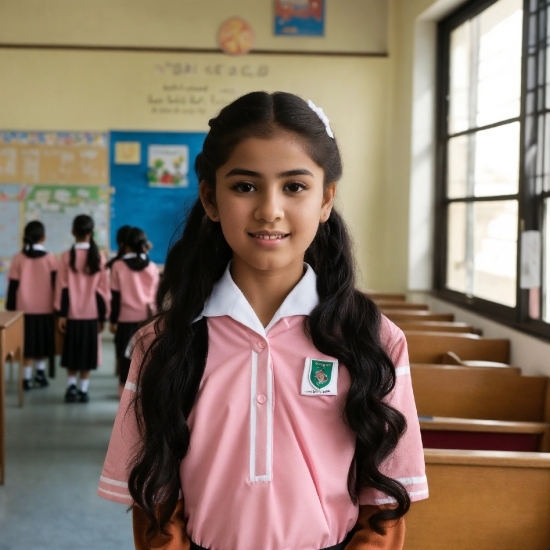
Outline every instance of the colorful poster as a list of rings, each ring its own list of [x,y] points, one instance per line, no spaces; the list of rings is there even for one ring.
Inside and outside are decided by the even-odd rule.
[[[185,145],[150,145],[148,149],[148,182],[150,187],[188,187],[189,158],[189,148]]]
[[[324,0],[275,0],[275,17],[274,34],[277,36],[324,36],[324,23],[325,17],[324,4]]]
[[[95,221],[95,240],[100,248],[106,249],[108,242],[108,200],[109,196],[107,187],[89,186],[34,186],[31,190],[24,203],[24,223],[37,219],[44,223],[46,231],[46,248],[51,252],[58,254],[72,246],[74,239],[71,232],[73,218],[80,214],[89,214]]]
[[[24,186],[16,185],[0,185],[0,298],[5,296],[7,288],[7,282],[6,278],[13,255],[22,248],[22,244],[20,235],[21,219],[21,200],[25,197],[26,189]]]

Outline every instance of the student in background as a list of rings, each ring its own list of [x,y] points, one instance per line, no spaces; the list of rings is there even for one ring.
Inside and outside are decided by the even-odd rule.
[[[53,308],[55,280],[59,262],[55,256],[44,249],[45,233],[44,225],[39,221],[32,221],[25,225],[22,251],[16,254],[12,261],[8,275],[8,288],[6,306],[6,310],[19,310],[24,312],[24,376],[23,387],[26,391],[34,387],[44,387],[49,385],[45,372],[46,358],[53,362],[55,353],[54,319]],[[33,360],[36,368],[34,384],[32,380]]]
[[[154,304],[159,281],[159,271],[157,266],[149,260],[147,253],[149,246],[146,234],[140,228],[132,228],[126,235],[125,253],[121,256],[121,260],[113,264],[111,275],[111,289],[112,295],[110,325],[110,330],[115,336],[115,343],[121,393],[126,381],[131,361],[124,354],[130,340],[136,331],[140,323],[148,319],[154,311]]]
[[[118,250],[117,254],[107,262],[107,268],[110,270],[115,262],[120,259],[125,252],[125,248],[126,238],[128,234],[132,227],[128,225],[124,225],[119,228],[117,232],[116,239]]]
[[[55,306],[59,314],[58,324],[60,331],[65,334],[61,365],[68,369],[68,378],[65,402],[88,402],[89,398],[88,392],[90,371],[96,369],[98,364],[98,335],[103,329],[110,301],[110,293],[104,256],[100,253],[93,237],[94,222],[90,216],[82,214],[76,217],[73,222],[72,233],[76,241],[72,248],[61,255],[61,263],[56,286]],[[77,373],[80,373],[80,390],[77,390]]]

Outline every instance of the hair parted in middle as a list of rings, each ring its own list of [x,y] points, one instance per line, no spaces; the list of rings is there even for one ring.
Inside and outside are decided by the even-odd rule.
[[[187,419],[196,399],[208,352],[208,331],[206,318],[194,322],[233,255],[219,224],[208,217],[199,198],[191,208],[182,234],[169,251],[157,300],[160,313],[154,319],[154,338],[149,346],[142,343],[143,358],[138,377],[138,390],[134,400],[136,417],[142,438],[129,479],[129,490],[136,504],[145,512],[151,522],[150,537],[164,530],[176,506],[179,492],[179,463],[188,451],[190,435]],[[334,207],[327,222],[321,224],[304,258],[316,272],[319,303],[304,322],[304,331],[319,351],[336,359],[349,370],[351,384],[346,400],[344,420],[356,435],[356,449],[347,480],[350,499],[357,504],[362,487],[369,486],[384,492],[395,501],[395,508],[377,512],[369,520],[374,530],[384,532],[380,522],[403,517],[410,505],[410,498],[402,485],[384,475],[378,468],[395,448],[406,427],[405,417],[384,401],[395,385],[395,367],[380,342],[381,315],[376,305],[356,288],[354,261],[347,227]],[[281,132],[290,132],[299,139],[310,158],[324,170],[324,186],[338,182],[342,174],[342,161],[336,140],[328,135],[325,124],[303,99],[288,92],[253,92],[239,98],[224,108],[209,123],[210,129],[194,165],[198,178],[214,188],[216,184],[216,170],[226,163],[235,147],[248,138],[270,139]]]

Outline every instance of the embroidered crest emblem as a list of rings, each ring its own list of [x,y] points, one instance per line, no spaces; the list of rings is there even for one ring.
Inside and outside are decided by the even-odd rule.
[[[338,369],[338,360],[306,358],[304,366],[301,388],[301,395],[318,396],[337,395]]]
[[[318,389],[322,389],[330,384],[331,378],[332,378],[333,364],[332,362],[316,360],[311,361],[310,377],[310,381],[314,387]]]

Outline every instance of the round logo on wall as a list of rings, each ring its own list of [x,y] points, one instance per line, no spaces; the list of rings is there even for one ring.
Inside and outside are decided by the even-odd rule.
[[[218,31],[218,43],[221,49],[226,53],[232,55],[239,55],[247,53],[253,48],[255,36],[252,28],[244,19],[237,17],[233,17],[223,22]]]

